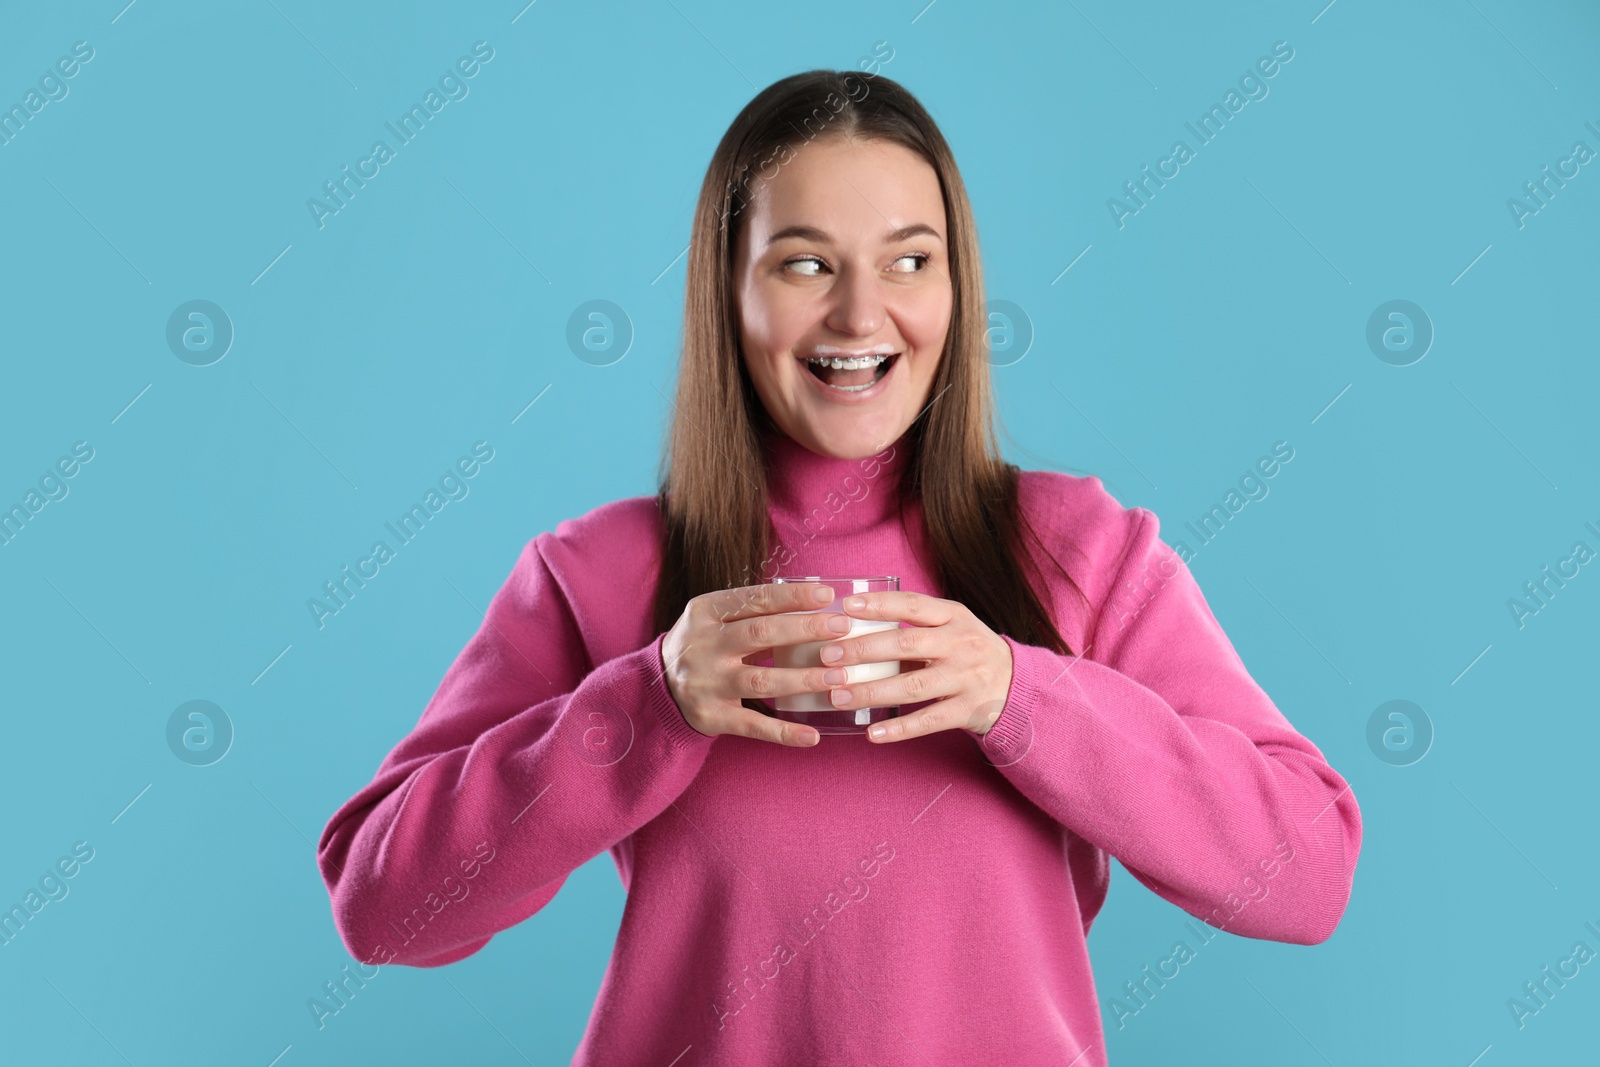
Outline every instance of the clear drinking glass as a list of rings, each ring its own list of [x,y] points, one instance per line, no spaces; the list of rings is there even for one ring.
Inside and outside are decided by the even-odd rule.
[[[776,718],[810,725],[823,734],[843,734],[864,733],[870,724],[900,715],[899,704],[838,710],[831,703],[828,689],[821,692],[773,697]],[[773,648],[773,665],[778,668],[803,668],[825,666],[820,659],[820,650],[826,644],[843,641],[869,633],[899,628],[896,620],[870,620],[851,617],[851,631],[822,640]],[[900,590],[899,576],[781,576],[771,579],[772,583],[819,583],[834,588],[833,602],[814,611],[843,613],[842,600],[852,594]],[[894,660],[844,665],[848,677],[843,686],[894,676],[901,672],[901,661]],[[792,614],[815,612],[788,612]]]

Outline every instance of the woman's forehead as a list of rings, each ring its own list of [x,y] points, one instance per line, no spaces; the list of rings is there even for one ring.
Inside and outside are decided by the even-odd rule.
[[[893,243],[917,236],[944,237],[945,206],[937,173],[925,160],[901,146],[884,142],[848,142],[837,140],[806,145],[770,174],[754,188],[745,231],[763,247],[780,240],[798,240],[819,243]]]

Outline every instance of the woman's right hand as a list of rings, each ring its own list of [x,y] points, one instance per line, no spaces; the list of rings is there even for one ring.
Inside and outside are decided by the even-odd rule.
[[[850,623],[843,613],[819,610],[833,600],[833,588],[819,583],[768,583],[715,591],[691,598],[662,645],[667,685],[686,722],[703,735],[733,734],[799,747],[817,744],[821,736],[814,728],[761,713],[743,704],[746,698],[768,698],[829,690],[822,678],[825,668],[783,668],[758,666],[748,663],[777,647],[842,638]],[[831,620],[843,622],[843,632],[828,627]]]

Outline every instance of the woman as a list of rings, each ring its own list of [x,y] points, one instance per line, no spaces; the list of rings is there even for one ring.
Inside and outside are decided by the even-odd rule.
[[[927,112],[893,80],[817,70],[776,82],[744,108],[718,146],[700,193],[688,263],[684,349],[661,493],[609,503],[532,539],[413,731],[325,828],[318,855],[343,943],[361,961],[435,967],[461,959],[550,902],[572,870],[609,849],[629,894],[615,948],[575,1064],[1105,1064],[1104,1036],[1084,937],[1105,898],[1112,855],[1154,893],[1213,925],[1250,937],[1313,945],[1331,936],[1348,901],[1362,826],[1350,788],[1253,681],[1150,511],[1120,506],[1095,478],[1015,469],[994,448],[976,227],[952,154]],[[833,638],[809,583],[766,584],[777,574],[900,574],[903,592],[869,594],[850,614],[904,625],[844,641],[830,668],[773,669],[772,647]],[[879,736],[829,735],[765,714],[760,698],[830,690],[837,708],[902,704]],[[844,665],[901,658],[904,674],[856,686],[837,683]],[[1152,973],[1113,994],[1111,1017],[1138,1011],[1163,980]]]

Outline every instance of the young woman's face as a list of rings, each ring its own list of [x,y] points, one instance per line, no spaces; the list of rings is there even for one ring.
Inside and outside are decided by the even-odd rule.
[[[951,317],[953,293],[948,262],[946,212],[936,171],[917,155],[898,145],[880,141],[854,142],[836,138],[808,143],[772,179],[758,184],[734,253],[734,291],[740,318],[742,355],[765,410],[784,433],[817,454],[858,459],[882,451],[899,438],[926,406]],[[888,353],[887,369],[823,370],[837,385],[878,381],[861,392],[835,388],[808,369],[808,357],[861,355]]]

